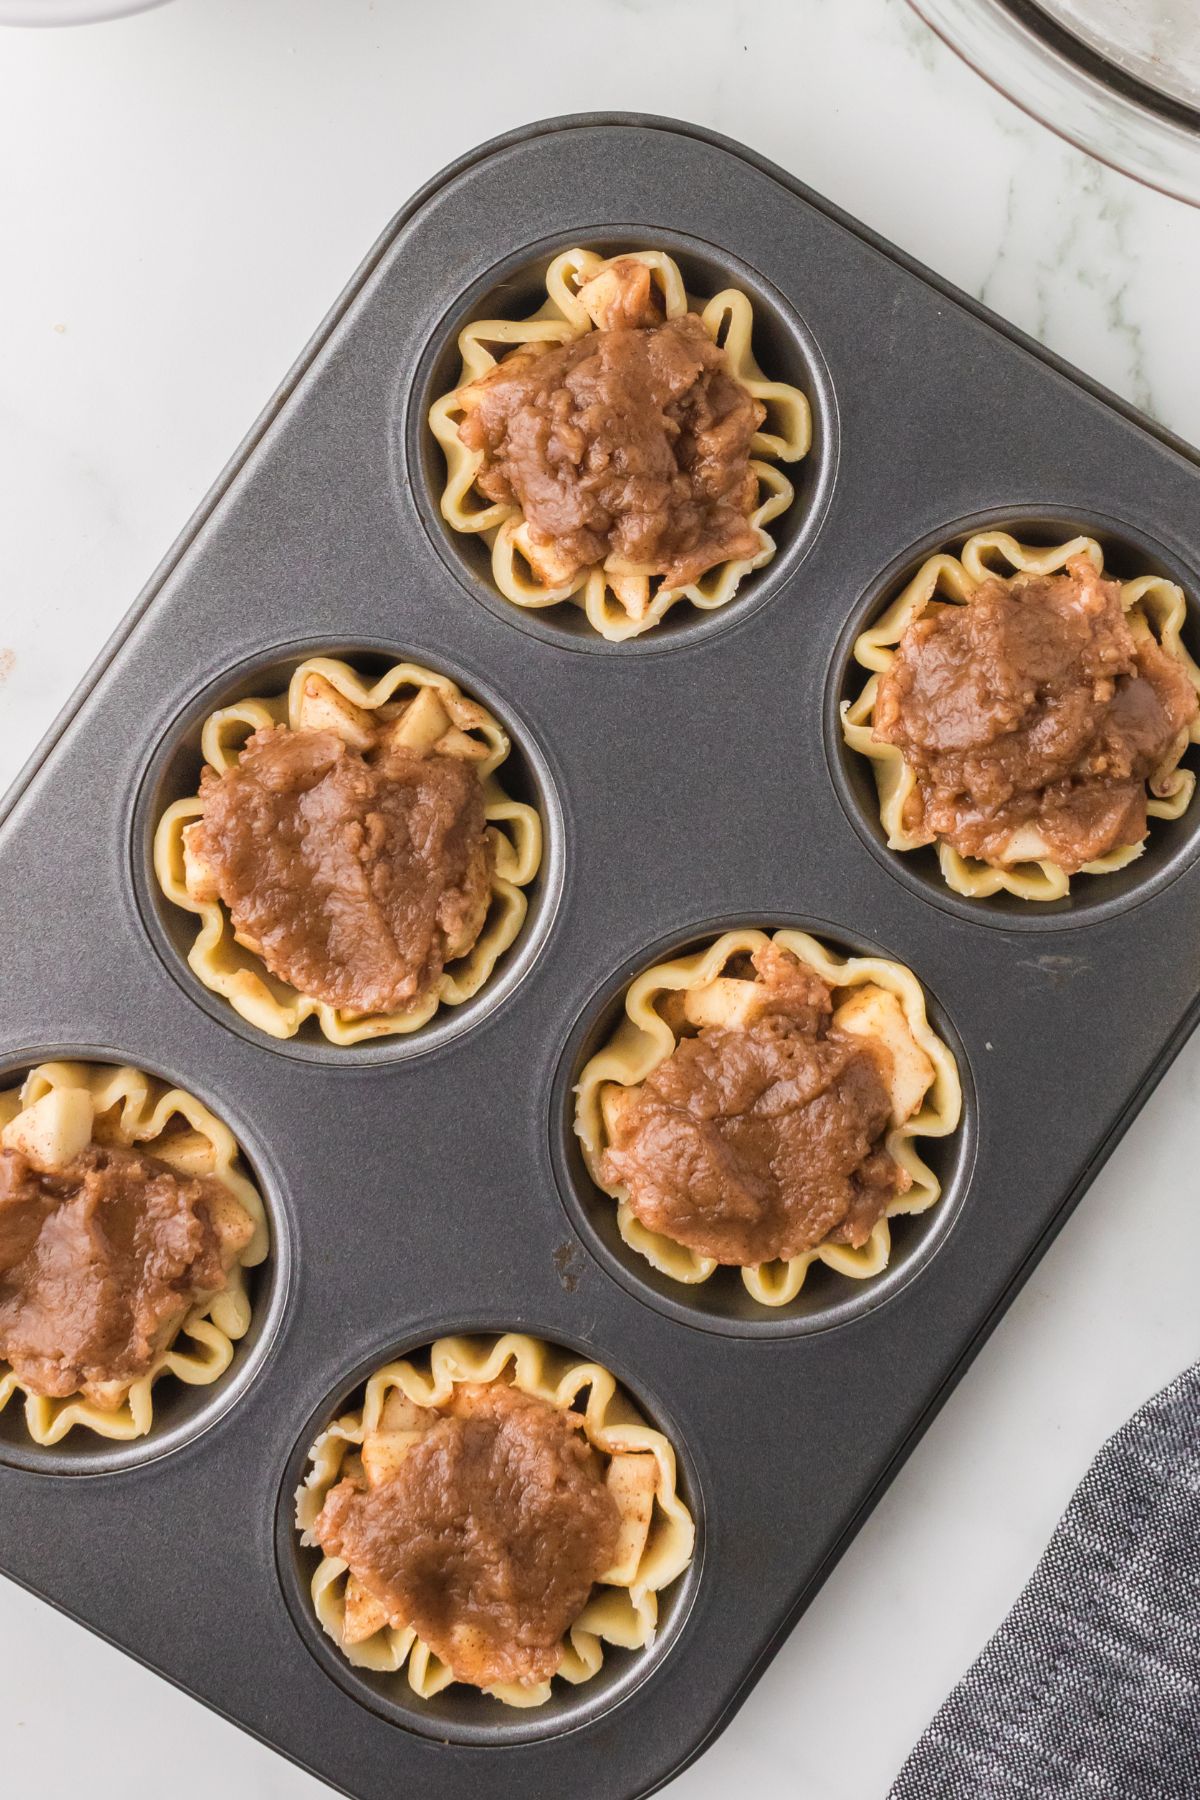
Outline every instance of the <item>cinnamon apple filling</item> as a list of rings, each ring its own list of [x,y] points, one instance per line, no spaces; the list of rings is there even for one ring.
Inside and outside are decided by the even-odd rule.
[[[134,1383],[151,1371],[195,1307],[219,1294],[254,1233],[254,1223],[227,1188],[213,1177],[187,1175],[149,1152],[92,1140],[92,1106],[86,1091],[55,1090],[19,1114],[0,1134],[0,1355],[28,1394],[59,1398],[78,1394],[105,1412],[121,1406]]]
[[[564,1637],[615,1558],[622,1515],[606,1481],[603,1461],[582,1431],[582,1418],[502,1381],[485,1385],[464,1382],[437,1412],[392,1395],[390,1429],[363,1450],[361,1477],[343,1479],[328,1494],[311,1532],[326,1554],[347,1563],[353,1588],[347,1599],[347,1627],[358,1640],[383,1627],[412,1628],[459,1680],[484,1688],[510,1683],[531,1686],[552,1678],[562,1659]]]
[[[483,456],[474,484],[488,500],[517,505],[528,525],[528,558],[542,581],[560,585],[611,559],[661,577],[668,588],[686,586],[720,563],[758,555],[762,542],[749,520],[758,500],[758,479],[750,460],[751,446],[767,410],[732,374],[727,356],[693,312],[667,319],[646,263],[629,256],[611,261],[580,287],[579,297],[597,328],[567,343],[528,342],[458,394],[464,413],[458,428],[462,444]]]
[[[931,603],[904,631],[890,665],[880,676],[873,718],[874,740],[895,746],[916,777],[902,823],[913,843],[945,842],[962,855],[998,866],[1048,857],[1069,875],[1122,847],[1139,845],[1148,833],[1147,805],[1159,777],[1174,771],[1198,711],[1197,693],[1180,658],[1169,656],[1148,629],[1135,630],[1122,608],[1121,584],[1101,576],[1087,556],[1076,555],[1061,574],[993,578],[981,584],[964,604]]]
[[[745,1267],[798,1256],[824,1242],[862,1246],[891,1203],[911,1186],[911,1178],[886,1149],[887,1132],[915,1114],[935,1075],[932,1064],[912,1038],[896,997],[873,985],[856,989],[836,1006],[831,985],[790,952],[768,941],[755,950],[744,975],[735,972],[671,997],[679,1016],[666,1019],[678,1036],[675,1049],[638,1085],[612,1090],[606,1110],[610,1138],[598,1165],[602,1181],[623,1191],[635,1216],[648,1229],[718,1263]]]
[[[201,816],[184,830],[187,889],[196,900],[219,898],[228,909],[238,942],[258,955],[271,973],[302,994],[355,1015],[411,1008],[435,986],[447,962],[467,954],[483,930],[490,903],[496,849],[486,827],[484,794],[474,763],[484,750],[460,729],[450,727],[436,743],[424,742],[412,714],[438,706],[427,690],[393,716],[382,718],[354,705],[315,673],[306,680],[299,728],[279,725],[256,731],[224,771],[205,767],[200,788]]]

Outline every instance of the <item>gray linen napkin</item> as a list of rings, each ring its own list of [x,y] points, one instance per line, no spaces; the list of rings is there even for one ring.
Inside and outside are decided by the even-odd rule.
[[[889,1800],[1200,1800],[1200,1369],[1197,1363],[1146,1404],[1106,1443],[1069,1505],[1038,1568],[1014,1609],[928,1727],[891,1789]]]

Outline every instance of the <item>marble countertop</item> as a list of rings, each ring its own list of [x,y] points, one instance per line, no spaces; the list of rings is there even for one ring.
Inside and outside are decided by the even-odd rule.
[[[595,0],[586,9],[518,0],[504,13],[473,0],[439,10],[391,0],[176,0],[136,19],[68,31],[0,30],[0,232],[7,278],[0,285],[0,786],[13,776],[385,221],[427,174],[481,139],[537,116],[591,108],[632,108],[693,119],[746,141],[1193,441],[1200,441],[1200,369],[1193,318],[1200,281],[1200,215],[1101,168],[1022,116],[949,55],[900,0]],[[715,1800],[737,1788],[762,1800],[879,1800],[923,1724],[1018,1593],[1091,1454],[1137,1404],[1200,1353],[1193,1259],[1178,1250],[1195,1239],[1200,1042],[1184,1052],[1008,1316],[724,1736],[670,1791],[681,1800]],[[173,1800],[316,1800],[321,1786],[11,1585],[0,1586],[0,1720],[11,1792],[159,1800],[167,1769]]]

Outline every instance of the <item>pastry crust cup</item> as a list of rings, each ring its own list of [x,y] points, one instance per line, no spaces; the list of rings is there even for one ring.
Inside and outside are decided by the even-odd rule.
[[[648,1649],[655,1637],[659,1592],[679,1577],[692,1560],[696,1527],[678,1490],[675,1452],[665,1435],[649,1425],[609,1371],[522,1333],[498,1336],[447,1336],[432,1343],[426,1364],[401,1358],[370,1376],[361,1408],[339,1417],[310,1450],[310,1470],[296,1497],[296,1526],[306,1547],[315,1546],[311,1531],[327,1495],[351,1466],[363,1466],[363,1450],[392,1468],[420,1433],[389,1425],[389,1401],[394,1395],[425,1409],[442,1407],[459,1383],[488,1385],[505,1378],[518,1388],[580,1418],[586,1438],[604,1461],[608,1484],[622,1516],[615,1561],[566,1635],[557,1676],[576,1686],[594,1677],[603,1666],[606,1644],[632,1650]],[[344,1560],[323,1555],[310,1584],[317,1620],[353,1666],[404,1676],[417,1697],[428,1700],[456,1679],[413,1630],[382,1622],[369,1636],[347,1626],[349,1570]],[[509,1707],[529,1709],[551,1698],[551,1681],[532,1685],[502,1684],[483,1690]]]
[[[269,1246],[267,1219],[261,1195],[242,1167],[238,1144],[230,1131],[200,1100],[132,1067],[62,1061],[35,1066],[21,1085],[0,1092],[0,1130],[4,1130],[49,1094],[85,1093],[94,1112],[94,1137],[97,1142],[146,1151],[184,1176],[204,1175],[219,1182],[247,1216],[254,1230],[229,1271],[226,1287],[213,1298],[196,1303],[147,1372],[131,1384],[123,1402],[111,1412],[80,1396],[53,1399],[30,1391],[7,1364],[0,1360],[0,1412],[22,1392],[26,1427],[34,1444],[55,1447],[77,1426],[106,1439],[127,1442],[145,1437],[154,1425],[154,1385],[167,1374],[193,1387],[211,1386],[225,1374],[233,1360],[234,1345],[250,1329],[251,1309],[246,1274],[265,1260]]]
[[[178,800],[165,810],[154,835],[153,862],[159,886],[170,902],[195,914],[201,923],[186,960],[204,987],[226,999],[243,1019],[276,1039],[292,1039],[307,1019],[314,1018],[325,1039],[338,1046],[415,1032],[443,1006],[457,1006],[480,992],[501,956],[518,938],[528,910],[525,888],[535,879],[542,861],[542,824],[536,808],[508,797],[497,776],[512,747],[506,730],[484,706],[463,694],[453,679],[411,662],[396,664],[371,683],[340,659],[314,656],[296,668],[286,693],[272,698],[247,698],[217,710],[205,722],[200,743],[206,765],[221,773],[234,764],[248,737],[273,725],[301,726],[306,682],[316,676],[354,708],[370,713],[402,706],[424,692],[434,697],[452,732],[467,745],[484,792],[485,815],[495,851],[490,906],[481,931],[467,953],[447,963],[433,988],[407,1011],[358,1014],[301,993],[273,975],[254,951],[237,940],[229,913],[219,899],[195,896],[188,886],[185,832],[204,811],[198,794]]]
[[[981,584],[998,575],[1006,581],[1019,574],[1048,575],[1061,571],[1072,557],[1086,555],[1099,574],[1104,572],[1103,550],[1097,540],[1083,535],[1053,547],[1025,545],[1003,530],[989,530],[970,536],[958,557],[944,552],[929,557],[875,625],[856,638],[854,659],[872,674],[858,697],[840,708],[845,743],[871,760],[879,798],[879,814],[889,849],[906,852],[927,846],[903,825],[906,806],[916,787],[916,776],[897,746],[876,741],[872,731],[880,674],[892,665],[899,642],[910,625],[934,602],[965,604]],[[969,899],[1004,893],[1027,901],[1050,902],[1068,897],[1071,876],[1050,857],[1014,862],[1005,868],[964,856],[942,840],[934,845],[944,881],[953,892]],[[1181,640],[1188,607],[1182,588],[1164,577],[1147,574],[1121,583],[1121,602],[1133,634],[1151,634],[1200,694],[1200,671]],[[1181,734],[1149,781],[1148,814],[1155,819],[1180,819],[1190,804],[1196,784],[1196,775],[1178,765],[1190,744],[1200,743],[1200,717]],[[1145,842],[1119,847],[1082,867],[1083,875],[1105,875],[1126,867],[1142,854]]]
[[[962,1108],[962,1089],[955,1058],[928,1022],[922,985],[904,965],[878,957],[838,957],[805,932],[785,928],[769,935],[753,928],[729,931],[701,950],[654,965],[632,982],[624,999],[624,1015],[606,1045],[586,1062],[576,1088],[575,1128],[591,1180],[616,1203],[621,1238],[661,1273],[685,1285],[705,1283],[722,1265],[641,1224],[623,1186],[607,1184],[600,1175],[600,1161],[611,1139],[612,1106],[624,1090],[639,1085],[674,1052],[680,1038],[659,1009],[672,994],[704,988],[718,979],[734,957],[751,954],[770,940],[813,968],[833,989],[835,1008],[854,990],[871,986],[895,997],[912,1041],[932,1066],[933,1078],[917,1111],[889,1130],[884,1143],[888,1154],[911,1177],[910,1189],[894,1198],[862,1247],[824,1242],[794,1257],[741,1267],[741,1278],[752,1299],[766,1307],[782,1307],[797,1297],[815,1261],[853,1280],[867,1280],[886,1269],[891,1253],[890,1218],[926,1211],[939,1200],[942,1185],[917,1152],[916,1139],[948,1137],[958,1126]]]
[[[539,310],[524,320],[484,319],[467,323],[458,336],[461,366],[457,387],[431,405],[428,423],[444,454],[448,477],[440,498],[440,512],[453,531],[482,536],[491,548],[492,579],[501,596],[523,609],[548,608],[567,601],[581,608],[593,630],[614,643],[642,635],[658,624],[673,605],[686,600],[703,612],[718,610],[733,597],[743,576],[773,559],[777,545],[766,527],[792,504],[795,489],[777,464],[802,460],[811,447],[811,408],[800,389],[765,377],[752,354],[753,307],[745,292],[730,287],[704,303],[688,295],[677,263],[663,250],[650,249],[607,258],[577,247],[557,255],[545,276],[546,298]],[[758,482],[758,499],[749,521],[760,542],[755,556],[720,563],[692,584],[668,588],[651,569],[613,557],[557,586],[540,579],[529,559],[530,542],[525,517],[515,505],[491,502],[474,484],[485,457],[463,445],[457,430],[464,413],[463,390],[494,368],[503,355],[524,344],[572,342],[596,328],[578,294],[581,286],[616,261],[637,261],[649,267],[667,318],[697,313],[712,339],[726,350],[731,375],[767,407],[767,419],[751,443],[751,465]]]

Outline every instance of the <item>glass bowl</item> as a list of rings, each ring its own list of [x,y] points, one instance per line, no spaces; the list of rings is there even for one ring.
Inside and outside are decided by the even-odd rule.
[[[915,11],[980,74],[1027,112],[1100,160],[1166,193],[1200,206],[1200,7],[1191,0],[1023,0],[909,0]]]
[[[151,9],[166,3],[166,0],[0,0],[0,26],[60,26],[97,22]]]

